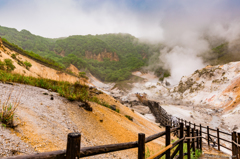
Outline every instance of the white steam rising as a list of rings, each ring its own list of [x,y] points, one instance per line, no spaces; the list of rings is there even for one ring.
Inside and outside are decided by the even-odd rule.
[[[211,48],[213,47],[211,41],[216,41],[216,44],[219,45],[227,41],[231,47],[231,43],[240,38],[240,24],[239,17],[233,15],[230,11],[223,7],[223,3],[221,2],[214,1],[208,5],[202,3],[198,3],[199,6],[193,5],[186,3],[189,1],[181,1],[183,6],[181,8],[171,12],[170,14],[166,14],[161,23],[163,28],[164,38],[163,42],[165,46],[165,49],[160,50],[161,54],[159,57],[161,65],[166,69],[170,70],[172,76],[167,79],[171,84],[177,84],[181,78],[183,76],[192,74],[195,70],[203,68],[207,65],[200,56],[202,55],[211,53]]]
[[[203,61],[198,57],[196,55],[196,51],[192,49],[176,46],[169,52],[165,52],[166,49],[162,50],[162,54],[163,53],[160,57],[160,59],[164,61],[164,67],[171,70],[171,75],[167,80],[172,84],[177,84],[183,75],[188,75],[192,73],[193,73],[193,71],[204,67]]]

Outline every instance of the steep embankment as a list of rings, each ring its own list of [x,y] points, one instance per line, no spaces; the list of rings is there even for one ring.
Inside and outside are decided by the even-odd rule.
[[[83,80],[71,75],[65,73],[45,66],[35,61],[12,50],[11,50],[3,45],[1,38],[0,39],[0,60],[9,59],[10,59],[13,61],[13,65],[17,68],[12,72],[14,73],[18,73],[27,76],[31,76],[39,78],[46,78],[59,81],[68,81],[72,83],[79,81],[79,82],[84,83],[84,81]],[[25,69],[27,68],[20,64],[24,62],[27,61],[31,63],[32,65],[33,66],[28,69]],[[13,54],[17,56],[14,58]]]
[[[8,96],[8,91],[14,88],[12,95],[12,100],[16,99],[21,87],[23,91],[18,109],[16,113],[17,120],[15,122],[19,124],[15,129],[11,129],[11,134],[9,134],[9,129],[2,129],[1,133],[0,140],[5,141],[11,141],[11,144],[3,142],[1,146],[2,150],[0,156],[9,155],[13,155],[11,152],[15,152],[14,155],[35,152],[42,152],[65,149],[66,148],[67,134],[76,131],[81,132],[82,136],[82,146],[91,146],[108,144],[135,141],[137,140],[137,134],[141,132],[145,133],[148,136],[156,133],[162,131],[158,126],[142,118],[113,98],[105,94],[101,94],[96,97],[112,105],[114,105],[120,110],[120,114],[110,109],[92,102],[90,104],[93,110],[91,111],[87,111],[83,108],[79,106],[80,102],[70,102],[56,93],[51,93],[46,90],[40,88],[18,84],[14,85],[0,84],[0,89],[5,91],[0,92],[1,99],[4,101]],[[126,151],[108,154],[96,158],[136,158],[136,150],[129,150]],[[164,140],[159,139],[147,145],[149,148],[155,150],[160,149],[160,145],[164,144]],[[133,121],[131,121],[123,115],[125,114],[133,117]],[[54,100],[50,100],[50,94],[53,94]]]

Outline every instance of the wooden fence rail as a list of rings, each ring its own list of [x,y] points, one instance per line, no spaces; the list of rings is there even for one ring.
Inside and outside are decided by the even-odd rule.
[[[231,151],[232,153],[232,158],[236,159],[240,159],[240,133],[232,132],[232,134],[228,133],[229,132],[220,131],[219,128],[215,129],[211,128],[208,126],[197,125],[190,122],[186,122],[185,120],[178,118],[178,121],[184,121],[185,127],[189,127],[193,126],[194,128],[198,127],[200,132],[200,134],[203,134],[202,133],[206,135],[206,138],[204,137],[201,135],[202,137],[199,139],[202,140],[202,138],[206,140],[208,144],[208,146],[211,146],[210,144],[212,143],[213,144],[212,146],[217,146],[217,150],[221,151],[221,147],[222,147]],[[219,136],[222,134],[232,138],[230,142],[228,139],[225,139]],[[231,148],[230,148],[225,145],[221,143],[223,142],[221,141],[226,142],[231,144]],[[203,128],[207,130],[206,131],[202,131]],[[217,135],[212,134],[214,131],[216,134]],[[217,140],[214,140],[215,139]]]
[[[43,153],[29,155],[23,156],[17,156],[5,158],[3,159],[73,159],[96,155],[118,151],[130,149],[134,148],[138,148],[138,159],[145,159],[145,144],[154,140],[161,137],[165,136],[165,148],[154,154],[147,159],[154,159],[159,158],[165,155],[165,158],[170,159],[176,158],[183,159],[185,155],[189,159],[191,158],[191,152],[195,152],[196,148],[202,150],[202,138],[206,139],[209,145],[211,143],[216,144],[212,138],[216,138],[217,145],[219,151],[221,146],[232,151],[232,158],[240,159],[240,133],[233,132],[231,135],[232,137],[232,141],[229,141],[220,137],[220,134],[229,135],[228,133],[207,127],[184,121],[183,119],[178,119],[180,122],[177,127],[166,126],[166,130],[150,136],[146,137],[145,138],[145,134],[141,133],[138,134],[138,141],[123,143],[105,145],[89,147],[85,147],[81,148],[81,133],[72,133],[68,134],[67,149],[65,150],[55,151]],[[176,133],[179,139],[171,144],[171,133]],[[228,142],[232,144],[232,148],[229,148],[222,144],[221,141]],[[183,153],[183,145],[185,142],[187,145],[187,153]],[[201,135],[206,133],[206,138]],[[211,134],[212,132],[216,132],[216,135]],[[201,129],[206,129],[206,132],[205,132]]]
[[[167,159],[168,158],[172,158],[176,157],[176,155],[179,151],[179,156],[177,156],[181,159],[185,155],[191,156],[190,155],[190,151],[186,154],[183,153],[183,143],[185,142],[185,138],[188,137],[188,138],[192,136],[188,135],[184,135],[185,128],[183,123],[180,123],[178,127],[171,128],[171,126],[166,126],[166,131],[161,132],[150,136],[146,138],[145,139],[145,134],[142,133],[138,134],[138,141],[132,142],[123,143],[115,144],[105,145],[90,147],[85,147],[81,148],[81,134],[79,133],[72,133],[68,134],[67,149],[65,150],[55,151],[43,153],[35,154],[24,156],[17,156],[5,158],[6,159],[72,159],[96,155],[118,151],[125,150],[133,148],[138,148],[138,159],[145,159],[145,143],[147,143],[157,138],[165,136],[166,140],[166,147],[162,150],[156,154],[153,154],[156,156],[152,156],[149,158],[157,158],[161,157],[165,155]],[[180,139],[172,143],[171,142],[171,133],[177,132],[175,131],[179,131],[180,135]],[[194,142],[191,146],[191,149],[196,143]],[[170,151],[175,148],[174,152],[172,153]],[[202,143],[197,143],[197,147],[198,146]],[[195,134],[195,131],[192,131],[193,134]]]

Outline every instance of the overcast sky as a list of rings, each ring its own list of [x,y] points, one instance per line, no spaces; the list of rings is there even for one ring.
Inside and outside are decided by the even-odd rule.
[[[239,12],[240,4],[240,0],[0,0],[0,25],[13,28],[20,30],[24,29],[28,30],[32,33],[38,35],[51,38],[64,37],[71,35],[103,34],[106,33],[129,33],[137,37],[144,37],[149,39],[160,40],[164,39],[164,31],[172,27],[176,28],[179,24],[179,28],[183,29],[186,25],[191,26],[206,26],[215,21],[228,21],[228,19],[234,19],[239,20],[240,16]]]

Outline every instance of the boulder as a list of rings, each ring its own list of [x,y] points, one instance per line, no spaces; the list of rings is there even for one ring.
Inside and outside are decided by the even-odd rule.
[[[92,108],[89,103],[85,102],[87,103],[82,103],[78,104],[79,106],[79,107],[83,108],[88,111],[92,111]]]

